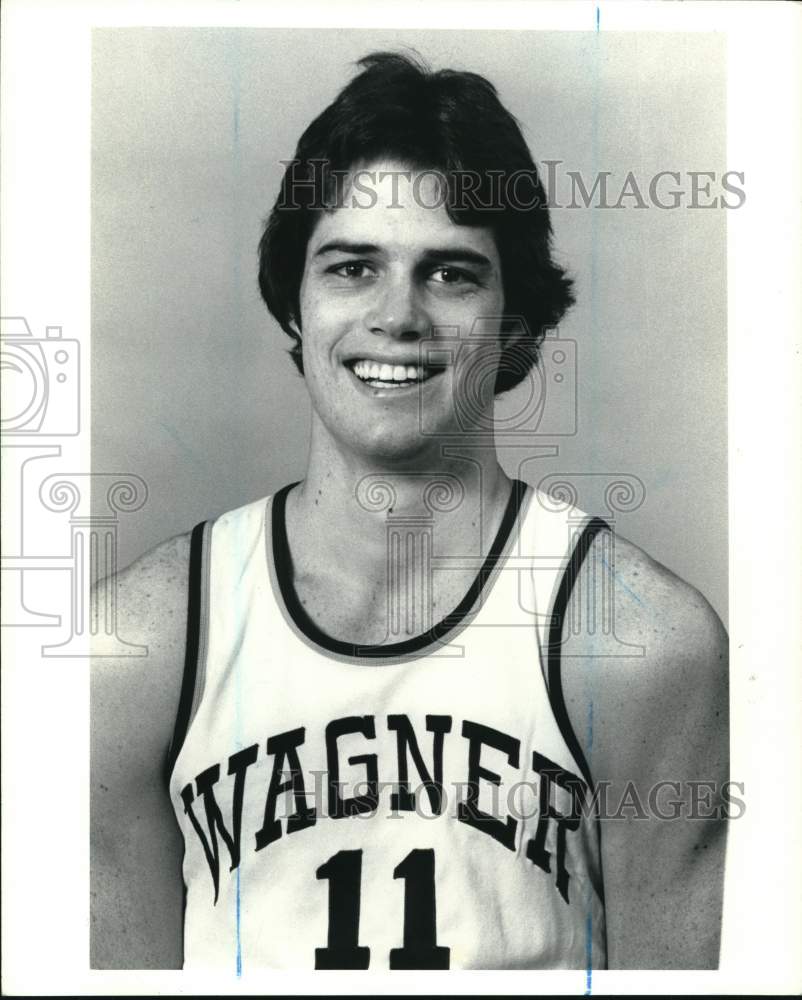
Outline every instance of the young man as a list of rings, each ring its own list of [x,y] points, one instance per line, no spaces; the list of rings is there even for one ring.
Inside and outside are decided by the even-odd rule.
[[[121,630],[150,649],[147,658],[95,663],[92,699],[93,965],[99,967],[434,969],[461,968],[713,968],[717,965],[724,844],[720,791],[727,776],[726,635],[703,597],[630,543],[616,538],[614,572],[607,526],[506,477],[492,443],[493,397],[527,378],[544,335],[571,303],[570,283],[550,257],[550,226],[534,164],[516,124],[485,80],[470,73],[430,72],[405,56],[379,54],[362,61],[362,72],[305,131],[260,246],[260,285],[267,304],[294,343],[291,355],[306,381],[314,412],[305,479],[159,546],[118,577]],[[563,622],[579,610],[579,567],[595,564],[604,570],[620,640],[644,648],[642,658],[609,657],[590,630],[562,651]],[[705,809],[688,801],[689,782],[713,782]],[[608,809],[624,797],[632,807],[600,821],[602,786]],[[580,737],[592,712],[592,744]]]

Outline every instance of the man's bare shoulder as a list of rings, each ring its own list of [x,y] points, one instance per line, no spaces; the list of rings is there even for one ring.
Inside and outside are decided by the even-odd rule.
[[[117,727],[123,717],[133,712],[140,720],[140,741],[137,749],[141,760],[156,749],[159,753],[168,745],[180,693],[185,654],[190,536],[182,533],[159,544],[116,575],[100,581],[96,586],[93,601],[115,602],[118,637],[133,649],[138,648],[137,654],[112,656],[92,655],[92,668],[94,712],[92,725]]]
[[[605,620],[612,623],[612,635],[603,639],[589,629],[577,637],[563,663],[563,682],[569,716],[587,757],[593,779],[607,787],[602,835],[610,968],[715,968],[718,956],[725,839],[722,793],[728,777],[728,710],[727,635],[718,616],[701,593],[634,544],[616,535],[611,559],[611,536],[604,532],[594,539],[592,556],[585,565],[598,568],[588,583],[598,601],[607,602]],[[666,808],[665,789],[679,811],[670,823],[658,811]],[[589,591],[581,587],[571,600],[589,600]]]
[[[643,548],[616,534],[614,542],[615,613],[618,624],[643,640],[657,653],[670,656],[680,651],[693,649],[708,652],[726,650],[727,636],[719,617],[701,592],[651,556]]]
[[[124,715],[132,712],[140,718],[139,759],[146,760],[148,755],[166,748],[171,737],[183,674],[186,637],[190,536],[182,533],[159,544],[116,575],[97,583],[93,600],[115,603],[118,637],[133,648],[139,647],[138,655],[92,656],[93,703],[97,711],[93,713],[93,725],[117,727]]]
[[[155,547],[115,576],[98,583],[94,600],[116,602],[118,636],[137,650],[136,655],[116,656],[93,655],[91,677],[91,804],[92,966],[96,968],[176,968],[181,964],[181,843],[162,775],[178,709],[183,675],[190,543],[188,535],[178,535]]]
[[[118,614],[121,623],[141,634],[155,635],[176,632],[181,635],[185,626],[188,589],[188,573],[190,546],[190,533],[183,533],[167,539],[145,553],[110,580],[102,581],[97,588],[116,584]]]
[[[671,722],[686,735],[701,726],[707,734],[711,719],[726,718],[728,663],[728,637],[720,619],[702,593],[656,560],[640,547],[617,534],[614,539],[614,558],[610,562],[610,537],[597,536],[593,543],[597,565],[602,567],[593,583],[602,601],[610,602],[603,612],[612,623],[615,639],[621,646],[600,645],[596,634],[581,633],[571,650],[577,655],[565,657],[569,699],[583,702],[589,694],[632,733],[658,722],[660,730]],[[614,741],[612,752],[616,753],[621,741]],[[606,586],[601,586],[601,574],[606,575]],[[673,714],[682,715],[678,726]]]

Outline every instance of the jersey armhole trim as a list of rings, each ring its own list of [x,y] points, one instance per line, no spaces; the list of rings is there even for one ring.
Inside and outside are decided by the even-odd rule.
[[[552,610],[547,641],[547,657],[548,693],[554,715],[561,733],[592,793],[594,784],[584,752],[569,717],[562,688],[561,665],[562,636],[567,606],[585,558],[597,534],[610,527],[602,518],[592,517],[579,535],[561,579]]]
[[[210,522],[201,522],[192,530],[190,546],[185,657],[181,689],[174,730],[166,758],[164,778],[168,787],[174,768],[199,702],[204,680],[204,668],[208,613],[208,587]]]
[[[578,538],[562,576],[553,607],[547,642],[548,696],[557,725],[587,785],[591,795],[595,796],[595,785],[583,750],[569,717],[563,693],[561,677],[561,657],[562,635],[567,605],[584,561],[597,534],[603,530],[610,530],[610,526],[602,518],[592,517],[585,526]],[[595,886],[603,908],[605,903],[602,850],[601,817],[597,807],[595,823],[599,852],[599,879]],[[607,953],[607,939],[605,926],[605,956]]]

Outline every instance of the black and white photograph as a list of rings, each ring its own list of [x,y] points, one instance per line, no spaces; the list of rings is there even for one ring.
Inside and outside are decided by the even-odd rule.
[[[51,810],[75,839],[78,870],[62,855],[48,862],[79,943],[65,960],[74,992],[476,992],[472,972],[491,973],[494,992],[697,992],[782,991],[798,986],[799,807],[793,805],[777,858],[766,860],[772,805],[793,772],[768,766],[798,744],[796,563],[791,513],[800,488],[791,427],[798,408],[798,292],[777,291],[798,256],[799,199],[779,224],[777,188],[749,166],[756,139],[732,128],[738,106],[759,122],[742,63],[758,4],[720,5],[733,23],[717,29],[704,4],[684,4],[675,24],[652,4],[498,4],[499,18],[449,4],[366,20],[355,3],[308,26],[281,5],[184,5],[156,17],[123,3],[65,24],[76,82],[61,97],[82,117],[60,146],[81,145],[74,205],[44,194],[33,227],[11,205],[3,256],[20,240],[3,289],[3,640],[14,664],[4,692],[8,745],[4,794],[26,797],[17,748],[53,714],[71,735],[36,757],[40,788],[56,786]],[[13,992],[49,994],[59,969],[31,969],[9,896],[37,910],[19,872],[6,865],[4,953],[14,952]],[[6,91],[3,126],[19,144],[3,166],[7,177],[45,189],[51,159],[23,179],[27,134]],[[81,297],[36,304],[25,231],[58,289]],[[24,2],[5,17],[28,47],[38,34]],[[769,2],[762,19],[774,36],[800,18]],[[776,243],[744,247],[747,225],[778,225]],[[41,80],[29,121],[55,119]],[[776,78],[791,79],[790,44],[775,53]],[[758,931],[753,910],[762,891],[775,916]],[[793,178],[800,150],[790,147],[776,178]],[[60,231],[81,216],[72,261]],[[3,840],[19,846],[23,832],[13,818]],[[755,328],[776,307],[786,321]],[[774,268],[762,299],[754,282]],[[17,671],[26,657],[41,679]]]

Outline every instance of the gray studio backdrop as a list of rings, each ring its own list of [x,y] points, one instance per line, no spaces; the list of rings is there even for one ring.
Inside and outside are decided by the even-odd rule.
[[[552,196],[565,205],[571,194],[567,171],[579,171],[589,189],[598,171],[610,171],[608,203],[615,203],[631,170],[647,205],[630,196],[617,208],[555,208],[553,218],[558,255],[576,278],[577,303],[558,331],[576,353],[576,388],[568,350],[568,377],[545,403],[557,407],[550,423],[528,425],[566,433],[509,435],[499,443],[506,470],[533,483],[571,478],[584,508],[608,514],[603,495],[610,481],[626,481],[618,506],[631,506],[625,491],[645,485],[645,500],[634,510],[615,513],[616,528],[705,593],[724,619],[727,611],[726,208],[690,208],[690,170],[721,174],[739,165],[725,163],[726,55],[724,41],[711,34],[568,33],[512,31],[401,31],[136,28],[95,30],[93,47],[92,140],[92,461],[95,472],[130,472],[146,480],[150,496],[140,512],[120,515],[120,565],[125,565],[155,544],[205,518],[269,493],[303,473],[309,425],[308,397],[285,351],[290,343],[259,300],[255,253],[263,219],[274,202],[283,167],[303,129],[351,76],[354,61],[371,50],[413,46],[435,66],[474,70],[488,77],[520,122],[537,162],[556,161]],[[681,206],[664,211],[646,193],[651,177],[665,170],[680,172],[680,184],[668,180],[659,188],[664,205],[673,186],[685,191]],[[532,387],[523,386],[500,404],[499,415],[527,413]],[[575,392],[578,424],[572,431],[565,392]],[[715,180],[699,205],[723,193]]]

